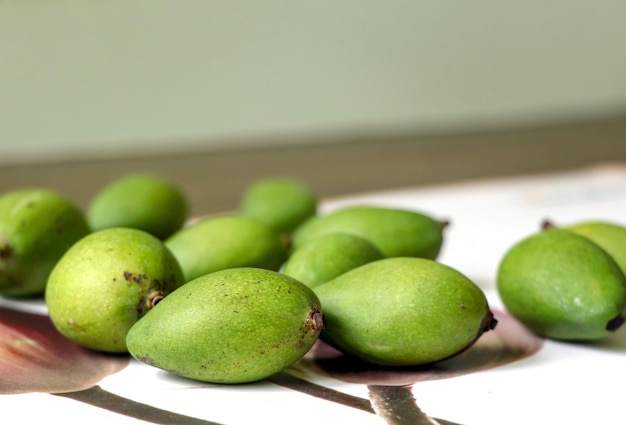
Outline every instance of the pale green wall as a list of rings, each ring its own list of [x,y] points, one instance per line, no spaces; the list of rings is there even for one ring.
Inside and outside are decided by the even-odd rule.
[[[176,139],[177,146],[216,143],[229,139],[253,142],[273,135],[364,131],[397,128],[463,128],[467,126],[541,120],[610,111],[626,104],[626,2],[621,0],[429,1],[274,1],[214,1],[112,0],[98,1],[44,0],[0,1],[0,162],[31,155],[90,155],[152,149]]]

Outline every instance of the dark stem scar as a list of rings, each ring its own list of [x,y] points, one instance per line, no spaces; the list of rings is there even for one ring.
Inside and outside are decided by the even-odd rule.
[[[624,315],[620,314],[614,318],[609,321],[606,326],[606,330],[610,332],[614,332],[618,329],[625,323],[626,319]]]
[[[138,318],[141,318],[164,298],[166,294],[160,290],[153,290],[146,295],[140,298],[139,302],[136,309]]]
[[[11,246],[7,242],[1,241],[0,242],[0,259],[2,260],[10,258],[12,255],[12,250]]]
[[[325,328],[325,318],[318,305],[314,304],[309,311],[307,319],[305,326],[312,334],[317,334]]]

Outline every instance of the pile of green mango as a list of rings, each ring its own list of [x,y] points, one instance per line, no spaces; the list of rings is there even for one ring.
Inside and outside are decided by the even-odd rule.
[[[96,193],[88,209],[82,210],[66,195],[54,190],[38,188],[17,189],[0,195],[0,295],[15,298],[45,297],[50,317],[57,329],[68,338],[89,348],[110,352],[126,352],[126,335],[131,326],[165,296],[185,282],[179,262],[165,245],[164,238],[181,229],[187,218],[188,202],[181,190],[170,181],[159,175],[142,173],[122,176]]]
[[[496,323],[481,290],[460,272],[437,262],[446,223],[414,211],[376,206],[353,206],[320,215],[316,193],[307,185],[293,178],[271,177],[254,182],[241,195],[238,211],[189,220],[187,198],[175,184],[156,174],[131,174],[115,179],[95,194],[88,208],[83,211],[60,193],[40,189],[18,190],[0,195],[0,295],[17,298],[44,296],[52,324],[67,338],[90,349],[114,353],[128,353],[142,362],[197,380],[221,383],[253,382],[278,372],[299,360],[319,338],[359,359],[382,365],[415,365],[434,362],[465,350]]]
[[[96,193],[87,209],[81,210],[64,195],[50,190],[26,189],[0,194],[0,295],[13,298],[44,297],[53,325],[68,339],[96,351],[129,354],[140,362],[195,380],[227,384],[257,381],[285,369],[304,356],[320,339],[356,360],[387,367],[409,367],[435,363],[465,351],[498,323],[481,288],[460,271],[438,261],[448,222],[411,209],[377,205],[350,205],[321,213],[315,191],[300,180],[286,177],[266,177],[252,183],[241,193],[239,206],[235,212],[208,215],[191,220],[187,197],[173,182],[154,174],[130,174],[116,179]],[[531,330],[546,337],[562,339],[591,339],[605,336],[622,325],[626,306],[625,254],[626,230],[618,225],[589,223],[563,228],[545,225],[540,232],[514,246],[502,259],[497,279],[498,291],[508,310]]]

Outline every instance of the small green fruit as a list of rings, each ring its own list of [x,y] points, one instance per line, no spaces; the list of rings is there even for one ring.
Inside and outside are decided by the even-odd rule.
[[[255,219],[238,215],[225,215],[206,218],[180,230],[168,238],[165,243],[177,259],[182,268],[187,281],[208,273],[228,268],[239,267],[255,267],[278,271],[287,257],[287,249],[283,240],[277,232]]]
[[[293,245],[296,249],[315,237],[331,233],[348,233],[367,239],[377,247],[385,257],[395,257],[404,256],[434,259],[438,256],[443,240],[443,232],[444,224],[416,211],[374,206],[351,206],[339,209],[323,215],[317,215],[308,220],[299,227],[293,235]]]
[[[317,339],[324,322],[317,297],[308,287],[296,280],[278,272],[253,268],[235,268],[208,274],[193,280],[172,293],[133,326],[127,336],[127,342],[131,355],[140,361],[182,376],[202,381],[231,384],[257,381],[279,372],[298,360],[309,350]]]
[[[279,232],[289,234],[298,226],[317,212],[318,198],[309,186],[296,179],[283,177],[271,177],[257,181],[245,190],[240,201],[240,211],[242,215],[253,217]]]
[[[605,337],[623,324],[626,304],[626,278],[613,258],[599,246],[587,238],[563,229],[549,229],[531,235],[513,245],[505,254],[500,263],[497,275],[497,289],[504,304],[511,314],[538,335],[558,340],[589,340]]]
[[[51,320],[61,334],[83,346],[106,352],[127,352],[126,335],[131,326],[165,296],[185,282],[179,265],[160,239],[141,230],[128,228],[111,228],[92,233],[77,242],[61,258],[50,275],[45,294],[45,298]]]
[[[0,293],[7,296],[16,297],[38,296],[43,294],[48,277],[55,264],[72,244],[89,233],[90,229],[82,211],[64,196],[54,191],[42,189],[23,189],[5,193],[0,198]]]
[[[284,273],[295,278],[311,287],[324,283],[347,271],[369,262],[383,258],[382,254],[370,241],[354,235],[339,233],[331,233],[315,238],[304,244],[293,252],[285,263],[283,269]]]
[[[87,212],[87,218],[93,230],[100,230],[115,227],[128,227],[143,230],[163,240],[181,228],[187,218],[188,210],[187,201],[181,190],[168,180],[160,176],[151,174],[133,174],[116,179],[96,194]]]
[[[373,261],[349,271],[328,282],[314,288],[324,310],[326,325],[320,338],[347,354],[360,358],[371,363],[389,366],[411,366],[432,363],[452,356],[468,348],[486,331],[494,328],[496,322],[491,312],[485,296],[481,289],[457,270],[429,259],[396,257]]]

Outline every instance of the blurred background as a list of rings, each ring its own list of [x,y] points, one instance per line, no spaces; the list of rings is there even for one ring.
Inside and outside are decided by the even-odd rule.
[[[626,146],[626,24],[626,2],[615,0],[573,0],[501,2],[495,0],[455,1],[248,1],[231,2],[202,0],[170,1],[0,1],[0,189],[43,182],[72,192],[83,204],[90,192],[114,175],[136,168],[157,170],[180,181],[200,201],[200,209],[232,207],[236,190],[253,178],[270,173],[296,174],[310,181],[325,195],[515,172],[533,172],[624,158]],[[230,184],[231,192],[219,194],[223,185]]]

